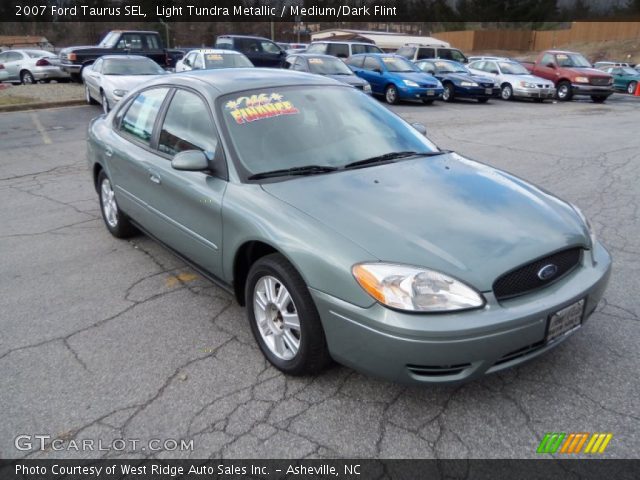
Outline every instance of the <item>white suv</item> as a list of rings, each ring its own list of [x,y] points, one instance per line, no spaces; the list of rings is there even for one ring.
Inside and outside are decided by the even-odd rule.
[[[440,59],[451,60],[463,63],[468,63],[467,57],[459,50],[454,48],[435,45],[427,45],[409,44],[398,49],[396,54],[404,57],[413,62],[424,59]]]
[[[323,54],[335,56],[339,58],[347,58],[354,54],[369,53],[386,53],[374,44],[361,42],[339,41],[317,41],[312,43],[311,43],[304,53]]]

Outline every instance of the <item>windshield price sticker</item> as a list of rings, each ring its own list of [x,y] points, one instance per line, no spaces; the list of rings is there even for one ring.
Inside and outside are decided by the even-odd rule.
[[[206,57],[207,60],[216,61],[223,61],[223,56],[220,54],[207,54]]]
[[[235,100],[228,101],[224,106],[238,124],[244,124],[267,118],[289,115],[298,114],[299,110],[289,101],[285,100],[283,95],[276,93],[263,93],[259,94],[240,97]]]
[[[311,64],[322,64],[324,63],[323,59],[317,58],[311,58],[307,61]]]

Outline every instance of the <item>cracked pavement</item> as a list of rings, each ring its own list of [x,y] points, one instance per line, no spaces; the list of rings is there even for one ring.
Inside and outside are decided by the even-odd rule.
[[[266,363],[253,339],[243,309],[228,295],[200,276],[155,242],[141,235],[125,242],[111,237],[103,225],[85,159],[85,133],[89,120],[100,112],[92,106],[0,115],[0,402],[0,458],[326,458],[532,458],[545,432],[611,432],[614,436],[604,456],[611,458],[636,458],[640,434],[639,412],[640,276],[640,136],[636,133],[640,100],[615,94],[604,106],[581,101],[558,105],[494,101],[487,105],[465,102],[428,106],[405,104],[392,108],[406,119],[426,124],[431,139],[441,146],[512,172],[580,206],[615,259],[612,278],[604,300],[587,324],[559,347],[529,363],[462,386],[410,387],[387,383],[337,365],[316,378],[287,378]],[[66,445],[88,438],[106,445],[119,438],[140,440],[136,450],[129,443],[123,451],[16,450],[13,439],[19,434],[52,436]],[[149,439],[193,440],[193,450],[147,449]]]

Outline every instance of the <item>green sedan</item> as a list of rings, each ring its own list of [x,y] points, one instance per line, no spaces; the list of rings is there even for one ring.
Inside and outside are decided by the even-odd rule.
[[[614,80],[614,87],[616,90],[625,91],[632,95],[634,94],[640,81],[640,72],[630,67],[609,67],[604,69],[604,71],[611,74]]]
[[[128,94],[113,111],[92,121],[88,134],[88,160],[107,230],[120,239],[142,230],[162,243],[246,306],[248,321],[259,348],[274,366],[290,375],[317,374],[333,360],[371,374],[406,383],[461,382],[517,365],[550,350],[576,332],[594,311],[607,286],[612,259],[578,208],[512,175],[437,147],[425,137],[425,127],[409,124],[364,93],[329,78],[287,70],[233,69],[178,74],[153,80]]]

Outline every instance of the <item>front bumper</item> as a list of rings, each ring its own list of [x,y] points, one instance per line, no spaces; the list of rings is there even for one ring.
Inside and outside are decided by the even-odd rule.
[[[449,314],[416,314],[394,311],[377,303],[367,308],[362,308],[313,289],[311,293],[320,313],[330,353],[335,360],[358,370],[396,382],[420,384],[429,383],[460,383],[528,361],[561,343],[570,335],[561,337],[548,344],[545,343],[547,320],[550,315],[585,297],[584,322],[595,309],[603,294],[610,276],[611,258],[603,246],[597,242],[594,252],[595,264],[592,260],[591,252],[585,251],[581,265],[568,276],[541,290],[499,303],[491,293],[484,293],[487,303],[483,309]]]
[[[454,93],[456,97],[463,98],[471,98],[475,99],[484,98],[490,98],[498,96],[500,92],[500,88],[494,87],[463,87],[456,84],[454,88]]]
[[[571,88],[573,96],[578,96],[582,95],[587,96],[602,96],[607,97],[614,93],[614,89],[613,85],[605,86],[595,86],[587,84],[572,84]]]
[[[430,99],[437,99],[441,97],[443,92],[443,88],[441,87],[426,88],[418,87],[414,87],[400,86],[398,89],[399,97],[402,99],[413,99],[417,100]]]
[[[556,90],[554,87],[544,88],[536,88],[514,87],[513,93],[515,97],[534,98],[538,98],[547,99],[554,98],[556,94]]]
[[[83,65],[67,63],[61,63],[60,68],[65,72],[69,74],[79,74],[82,69]]]

